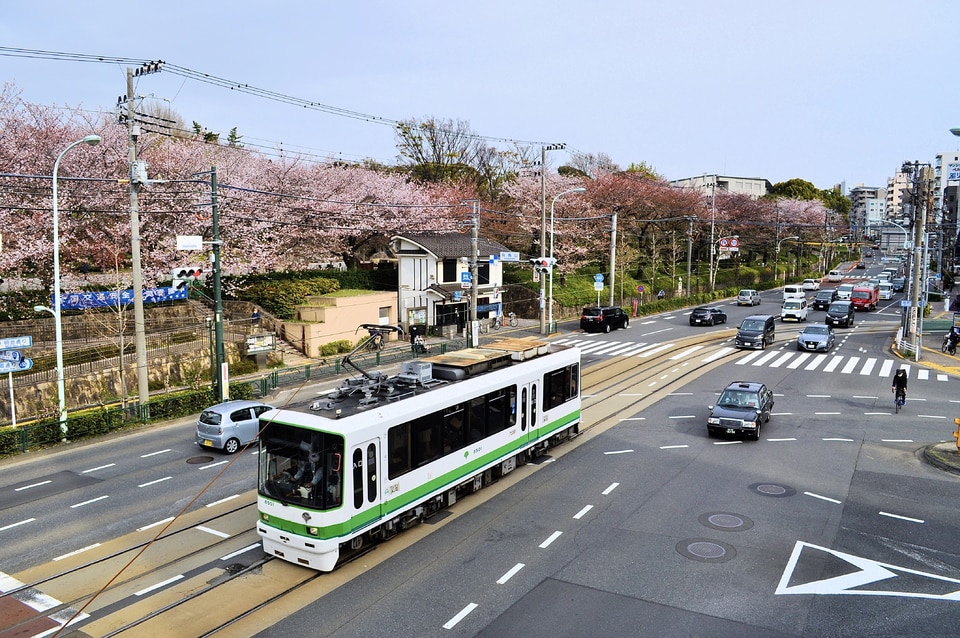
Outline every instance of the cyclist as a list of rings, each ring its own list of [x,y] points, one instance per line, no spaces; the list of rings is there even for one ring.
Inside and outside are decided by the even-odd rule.
[[[908,379],[905,368],[898,369],[893,378],[892,388],[891,391],[895,393],[895,400],[902,398],[905,402],[907,391]]]

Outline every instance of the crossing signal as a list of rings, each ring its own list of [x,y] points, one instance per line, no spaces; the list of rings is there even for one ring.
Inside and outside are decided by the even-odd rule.
[[[529,261],[534,268],[536,272],[548,272],[555,266],[556,262],[555,258],[546,257],[530,258]]]
[[[191,282],[202,277],[203,271],[200,267],[189,266],[187,267],[175,267],[171,272],[173,282],[172,287],[177,290],[182,290],[190,285]]]

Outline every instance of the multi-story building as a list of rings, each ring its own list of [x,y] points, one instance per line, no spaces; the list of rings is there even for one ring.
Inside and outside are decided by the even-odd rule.
[[[870,234],[868,229],[872,226],[876,226],[885,219],[886,189],[881,187],[868,187],[861,184],[849,191],[848,196],[851,201],[849,218],[852,236],[859,241],[865,235]]]
[[[907,217],[906,213],[904,209],[903,191],[910,187],[912,175],[901,170],[897,170],[894,176],[887,178],[886,200],[885,213],[887,218],[897,220],[903,219]]]
[[[682,188],[694,188],[710,194],[713,188],[730,193],[747,195],[754,199],[764,196],[772,190],[772,185],[770,181],[762,178],[735,177],[712,174],[703,175],[670,181],[671,186]]]

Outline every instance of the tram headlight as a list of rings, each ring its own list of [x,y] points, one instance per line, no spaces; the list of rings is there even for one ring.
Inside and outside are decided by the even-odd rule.
[[[270,515],[269,514],[265,512],[261,512],[260,515],[261,520],[266,523],[269,523],[270,519]]]
[[[311,536],[318,537],[319,533],[319,528],[317,527],[308,527],[306,529],[307,533]]]

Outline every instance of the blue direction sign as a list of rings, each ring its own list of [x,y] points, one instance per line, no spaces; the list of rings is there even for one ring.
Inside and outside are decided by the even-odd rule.
[[[0,360],[0,373],[16,372],[30,370],[34,364],[31,358],[24,358],[16,362],[12,361]]]
[[[21,352],[17,350],[2,350],[0,353],[0,360],[12,362],[17,363],[23,358]]]
[[[600,282],[604,281],[604,275],[600,273],[598,273],[594,275],[594,281],[596,282]]]
[[[32,336],[21,336],[23,337],[4,338],[0,339],[0,349],[19,349],[32,347]]]

